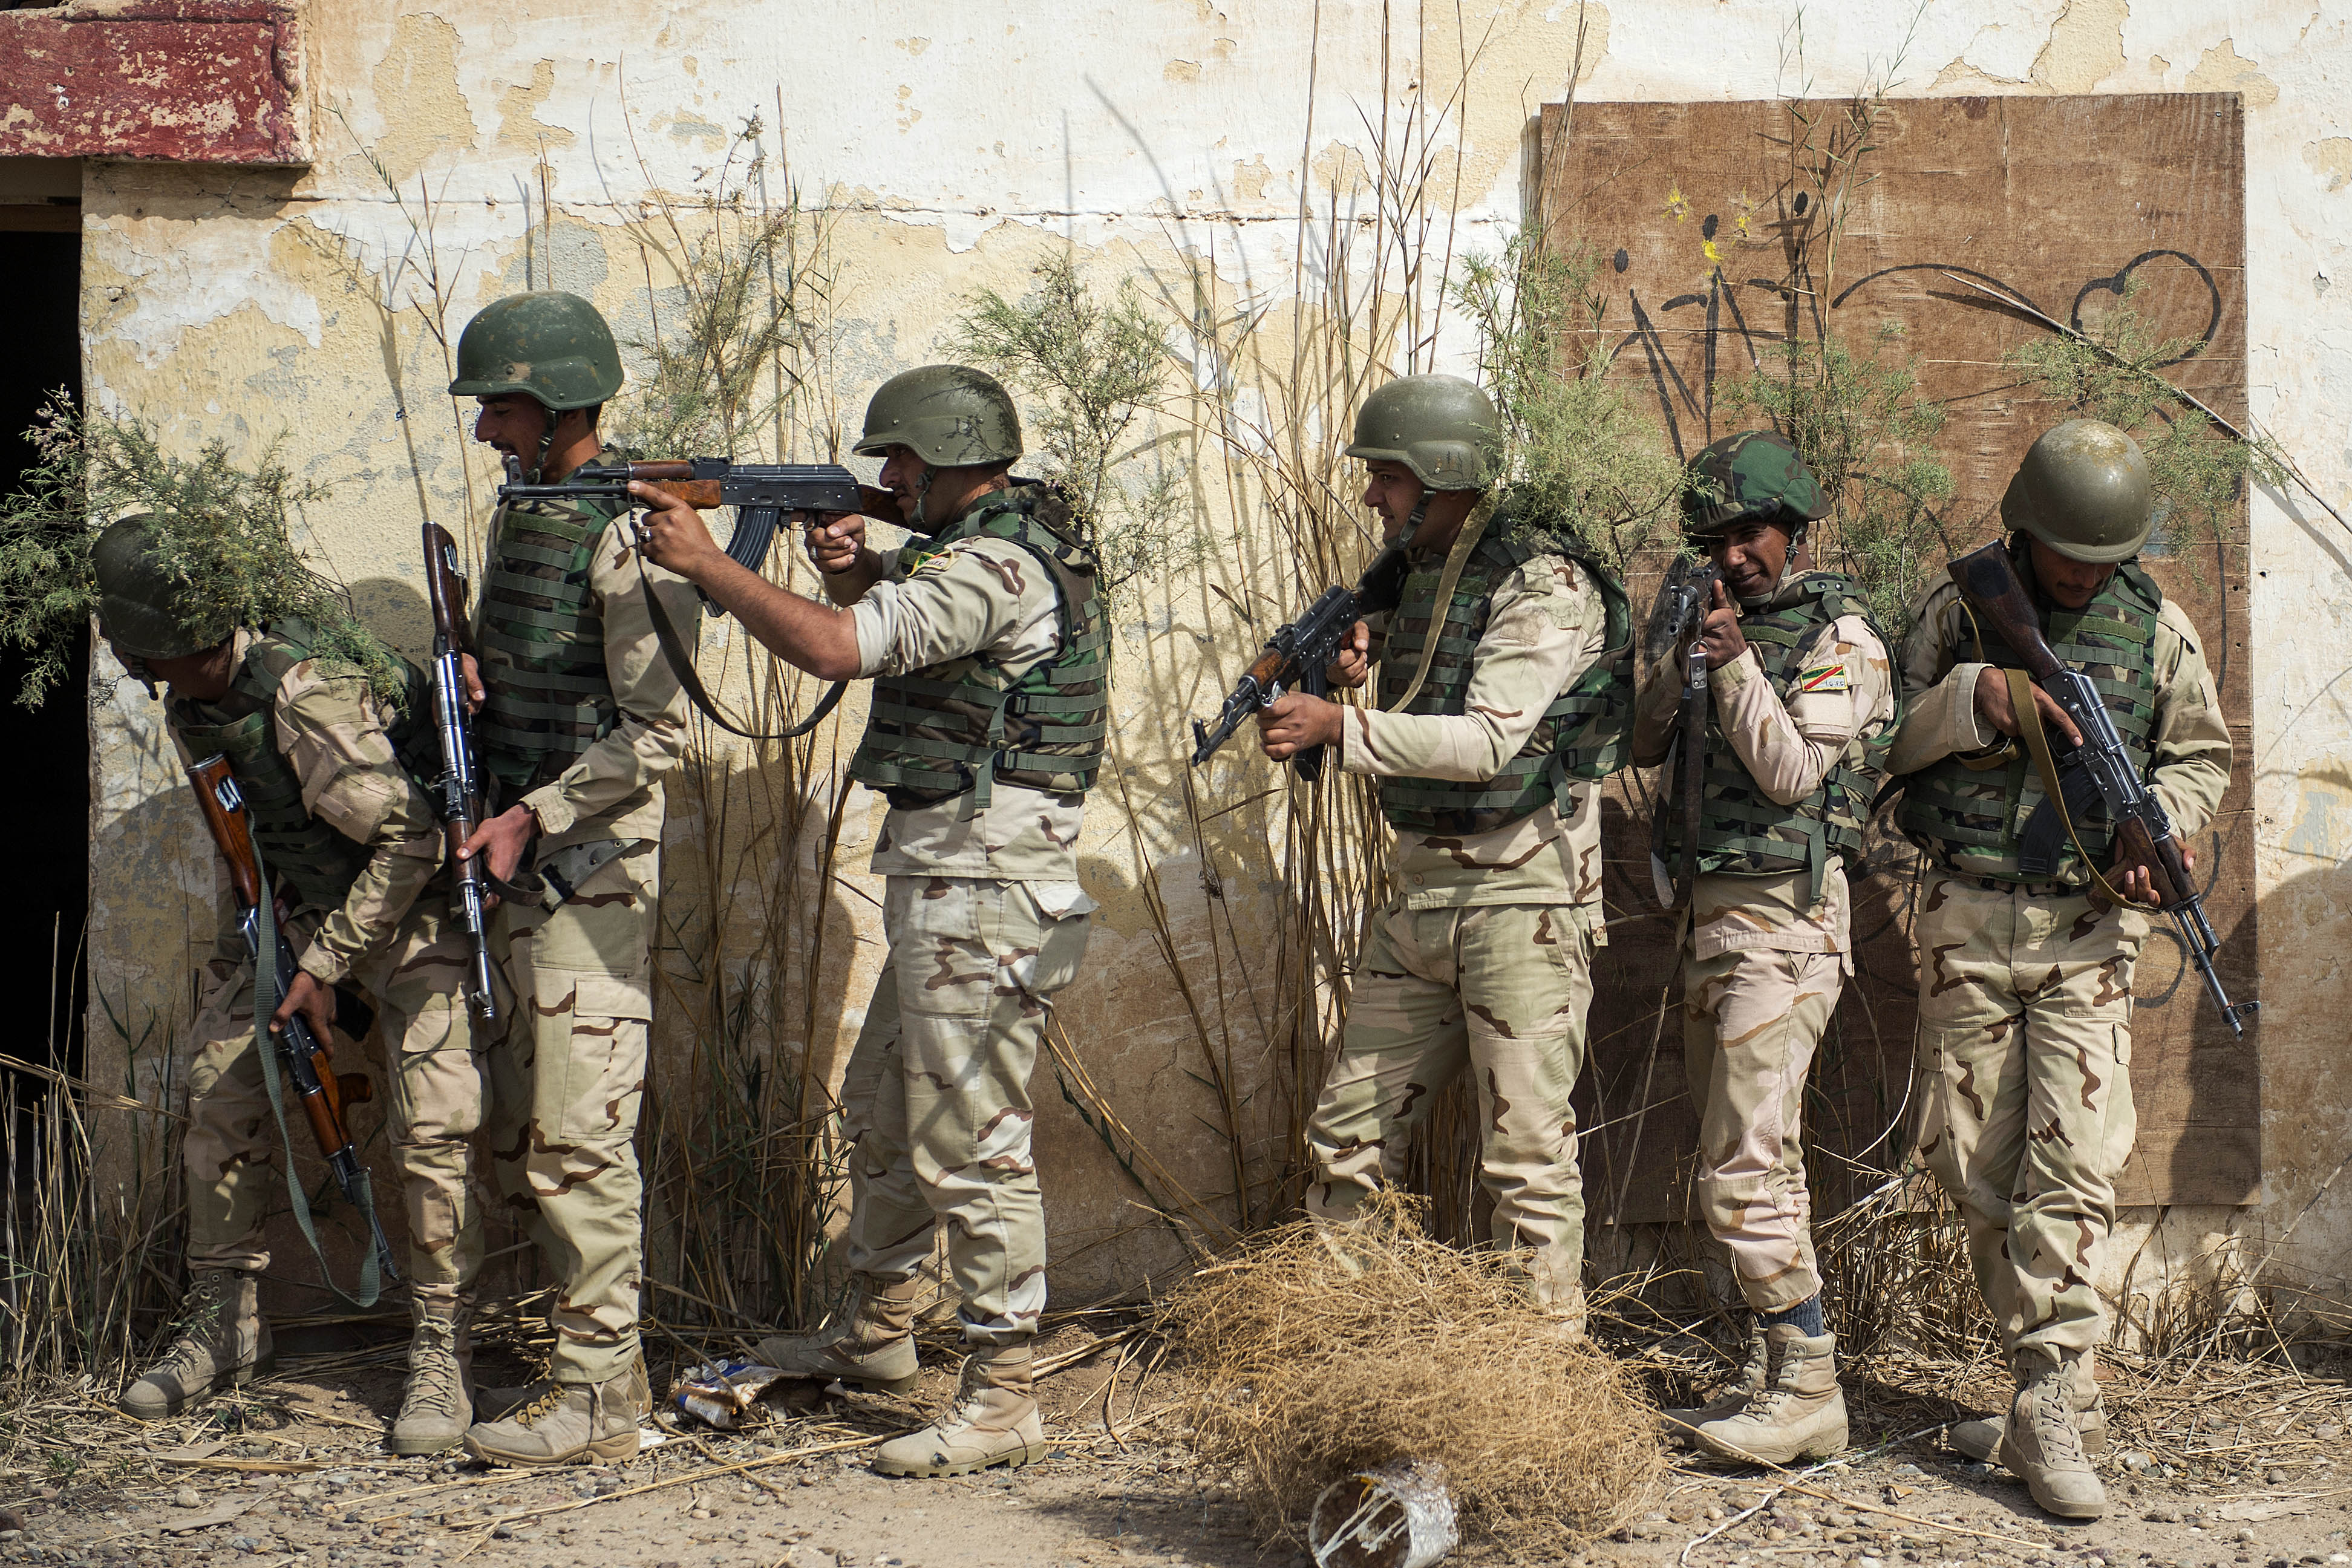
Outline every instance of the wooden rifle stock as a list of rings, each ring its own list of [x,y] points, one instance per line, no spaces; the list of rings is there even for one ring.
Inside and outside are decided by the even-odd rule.
[[[1950,562],[1948,570],[1971,610],[1992,628],[2020,658],[2021,666],[2037,683],[2046,681],[2064,668],[2042,634],[2040,616],[2003,542],[1997,541]]]

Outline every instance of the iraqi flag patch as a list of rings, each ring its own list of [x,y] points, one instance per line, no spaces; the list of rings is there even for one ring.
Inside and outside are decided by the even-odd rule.
[[[1795,694],[1800,695],[1820,692],[1842,692],[1849,689],[1851,682],[1847,666],[1843,661],[1811,668],[1801,673],[1795,685]]]

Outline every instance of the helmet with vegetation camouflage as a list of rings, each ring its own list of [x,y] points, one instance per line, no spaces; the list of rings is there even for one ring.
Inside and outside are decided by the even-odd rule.
[[[1686,466],[1687,483],[1681,499],[1685,534],[1696,538],[1717,537],[1750,521],[1780,521],[1794,531],[1825,515],[1831,507],[1815,476],[1785,437],[1770,430],[1748,430],[1722,437],[1702,449]]]
[[[1395,378],[1367,395],[1357,414],[1353,439],[1344,455],[1362,460],[1402,463],[1431,490],[1476,490],[1485,489],[1494,476],[1502,439],[1501,421],[1489,396],[1470,381],[1451,375],[1423,374]]]
[[[860,456],[884,456],[891,447],[905,447],[926,463],[942,468],[1010,464],[1024,450],[1018,416],[1011,395],[997,379],[969,366],[936,363],[904,372],[884,382],[868,402],[863,433],[852,449]]]
[[[2095,419],[2070,419],[2053,427],[2033,443],[2006,490],[2000,508],[2005,528],[2029,534],[2066,558],[2089,564],[2112,564],[2130,559],[2140,552],[2154,526],[2148,460],[2130,436],[2115,426]]]
[[[148,516],[121,519],[102,531],[92,550],[92,563],[101,634],[122,653],[144,659],[181,658],[215,647],[235,629],[194,624],[202,616],[185,584],[174,580],[155,551]]]
[[[526,395],[555,413],[602,405],[618,393],[625,378],[618,349],[609,325],[589,300],[564,291],[536,291],[506,296],[483,308],[463,330],[457,350],[457,376],[449,385],[450,395],[483,398]]]

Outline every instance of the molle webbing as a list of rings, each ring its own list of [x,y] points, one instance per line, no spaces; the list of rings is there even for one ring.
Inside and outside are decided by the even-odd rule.
[[[495,519],[478,636],[487,701],[475,724],[484,766],[508,785],[509,798],[558,778],[577,756],[611,731],[618,718],[605,658],[602,616],[590,583],[595,551],[618,507],[584,501],[576,507],[552,503],[502,508]]]
[[[1826,772],[1820,786],[1804,800],[1785,806],[1764,794],[1723,734],[1710,698],[1702,788],[1704,805],[1698,837],[1700,874],[1777,876],[1802,869],[1811,872],[1812,899],[1820,900],[1832,858],[1856,858],[1863,847],[1864,827],[1895,727],[1890,723],[1872,741],[1857,736]],[[1834,621],[1847,615],[1858,616],[1885,642],[1853,582],[1840,574],[1815,572],[1798,580],[1802,593],[1784,605],[1743,614],[1739,626],[1773,689],[1786,704],[1799,674]],[[1678,863],[1684,831],[1682,770],[1689,759],[1681,758],[1656,819],[1655,847],[1669,864]]]
[[[227,757],[266,861],[299,909],[339,910],[373,852],[306,811],[299,780],[278,746],[274,726],[275,701],[286,675],[312,655],[313,631],[307,623],[290,618],[273,623],[252,638],[223,699],[210,704],[175,699],[169,706],[169,721],[192,756],[203,758],[217,752]],[[421,674],[403,660],[409,679],[405,708],[392,714],[390,739],[398,760],[415,775],[429,765],[422,752],[433,743],[429,726],[420,716],[430,710]]]
[[[1462,716],[1475,669],[1476,647],[1488,627],[1494,595],[1512,572],[1531,560],[1566,556],[1600,590],[1606,605],[1610,654],[1553,699],[1518,752],[1494,777],[1480,783],[1413,776],[1381,778],[1378,785],[1383,814],[1399,831],[1464,836],[1487,833],[1536,813],[1548,802],[1572,812],[1574,788],[1622,764],[1630,668],[1618,655],[1631,653],[1631,617],[1622,588],[1606,570],[1564,541],[1497,518],[1466,560],[1443,614],[1433,599],[1440,584],[1439,562],[1418,563],[1404,585],[1385,639],[1378,696],[1384,710],[1402,698],[1433,636],[1436,641],[1421,687],[1402,713]]]
[[[2038,772],[2020,747],[2011,757],[1980,771],[1950,755],[1906,777],[1899,823],[1907,837],[1940,861],[1964,875],[2001,882],[2089,886],[2090,870],[2070,842],[2063,846],[2053,875],[2029,875],[2019,865],[2020,840],[2029,818],[2046,797]],[[2043,606],[2044,635],[2056,657],[2092,679],[2137,771],[2144,777],[2149,767],[2156,719],[2154,636],[2163,601],[2161,589],[2135,563],[2126,563],[2081,612]],[[1961,610],[1952,662],[2021,668],[2017,654]],[[2102,800],[2073,818],[2081,847],[2101,867],[2112,858],[2113,825]]]
[[[982,499],[940,534],[908,550],[911,567],[959,541],[982,538],[1012,542],[1038,563],[1056,585],[1058,650],[1009,683],[995,659],[981,652],[874,683],[868,726],[848,769],[851,777],[888,793],[894,805],[929,805],[972,791],[974,810],[987,807],[995,780],[1056,794],[1083,793],[1093,785],[1106,745],[1109,672],[1108,626],[1096,581],[1096,562],[1070,532],[1067,505],[1058,493],[1025,480]]]

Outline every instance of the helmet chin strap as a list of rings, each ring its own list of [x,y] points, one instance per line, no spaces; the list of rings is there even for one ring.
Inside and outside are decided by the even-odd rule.
[[[909,523],[911,531],[927,536],[935,531],[927,515],[928,500],[932,489],[937,470],[937,466],[926,461],[916,485],[916,507]]]
[[[527,482],[536,483],[543,482],[544,467],[551,447],[560,416],[556,411],[542,405],[543,426],[535,458],[528,472]]]

